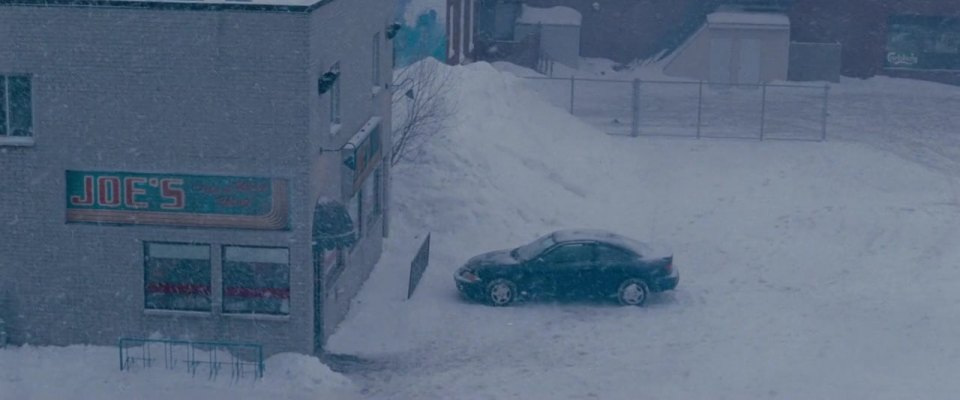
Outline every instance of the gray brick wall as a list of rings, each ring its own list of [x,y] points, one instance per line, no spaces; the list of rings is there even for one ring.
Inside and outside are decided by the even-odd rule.
[[[312,96],[309,102],[311,111],[311,148],[337,149],[358,131],[371,116],[381,116],[382,146],[386,158],[390,144],[390,99],[389,84],[392,79],[392,44],[384,35],[384,30],[392,21],[393,3],[387,0],[355,0],[349,2],[337,1],[325,6],[325,12],[311,14],[310,27],[310,74],[314,81],[338,61],[341,67],[342,127],[338,133],[331,135],[329,109],[330,95]],[[325,293],[324,329],[329,336],[335,326],[346,316],[351,302],[380,256],[383,229],[381,225],[364,233],[364,242],[347,257],[349,266],[339,277],[332,289],[333,293]],[[312,185],[315,196],[329,196],[347,203],[353,194],[331,186],[323,174],[315,173]],[[325,152],[316,161],[315,170],[335,170],[344,173],[341,163],[341,154],[337,152]],[[378,31],[380,35],[380,88],[376,91],[373,86],[373,37]],[[385,214],[382,223],[389,219],[389,190],[384,191]],[[389,181],[389,162],[383,162],[385,181]]]
[[[319,116],[315,59],[339,52],[341,60],[369,59],[369,44],[336,48],[340,36],[372,36],[382,23],[364,22],[389,15],[390,7],[383,8],[381,17],[368,15],[384,0],[367,0],[361,5],[337,0],[308,14],[240,11],[159,10],[100,7],[40,7],[0,5],[0,73],[30,73],[33,79],[35,145],[31,147],[0,147],[0,277],[0,312],[13,343],[60,344],[113,344],[119,336],[144,336],[157,333],[167,337],[261,342],[267,352],[313,350],[313,275],[310,241],[313,208],[318,191],[338,190],[342,172],[316,152]],[[287,231],[249,231],[163,227],[65,224],[65,169],[275,177],[291,180],[291,229]],[[291,312],[289,317],[249,318],[213,314],[148,313],[143,310],[143,242],[165,241],[289,247],[291,252]],[[384,104],[370,99],[357,105],[351,76],[345,74],[343,135],[362,124]],[[380,240],[374,237],[363,243],[346,282],[367,274],[379,256]],[[314,36],[317,21],[325,18],[329,35]],[[218,263],[214,262],[214,278],[219,277]]]

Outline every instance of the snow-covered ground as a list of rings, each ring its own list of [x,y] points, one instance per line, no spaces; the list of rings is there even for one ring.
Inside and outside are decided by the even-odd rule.
[[[230,365],[225,365],[215,378],[210,378],[209,371],[199,366],[196,376],[188,372],[184,364],[175,369],[165,369],[161,360],[157,360],[158,366],[134,371],[119,371],[118,348],[95,346],[41,347],[24,346],[0,350],[0,399],[32,400],[89,399],[131,399],[154,400],[189,399],[225,400],[230,399],[289,399],[293,400],[322,399],[362,399],[359,389],[347,378],[331,370],[314,357],[295,354],[279,354],[265,360],[264,377],[256,381],[249,372],[244,378],[231,378]]]
[[[482,63],[452,69],[459,112],[454,128],[437,136],[422,159],[394,170],[392,230],[382,259],[328,346],[331,351],[372,359],[371,369],[351,375],[352,383],[308,356],[280,355],[268,360],[264,380],[254,383],[193,377],[183,371],[147,370],[130,373],[118,371],[115,347],[28,347],[0,350],[0,398],[246,398],[507,399],[682,399],[805,398],[951,399],[960,389],[952,375],[960,369],[960,292],[960,151],[959,88],[898,79],[845,80],[831,89],[831,137],[827,142],[774,142],[623,137],[605,134],[544,100],[527,82]],[[556,228],[603,228],[671,246],[682,277],[677,291],[657,296],[644,309],[585,303],[530,303],[508,308],[493,308],[460,300],[453,285],[452,271],[476,253],[517,245]],[[405,300],[409,263],[427,232],[432,233],[431,263],[412,300]],[[610,63],[587,59],[582,73],[631,74],[641,70],[613,72]]]
[[[930,155],[956,140],[948,92],[960,96],[958,88],[882,78],[836,84],[832,123],[836,138],[823,143],[635,138],[606,135],[544,101],[522,81],[482,63],[455,69],[461,110],[456,128],[436,139],[424,160],[395,170],[395,220],[384,258],[356,301],[350,315],[329,344],[332,351],[365,355],[387,367],[354,378],[375,398],[563,399],[820,398],[953,398],[960,388],[950,377],[960,366],[960,348],[953,340],[960,331],[960,296],[953,288],[960,284],[960,194],[956,177],[928,167],[939,162]],[[459,300],[452,281],[452,271],[478,252],[513,246],[560,227],[602,227],[643,239],[664,242],[673,247],[682,276],[678,291],[657,297],[644,309],[592,304],[526,304],[501,310]],[[425,233],[432,232],[431,264],[413,299],[404,301],[408,264]],[[900,86],[924,88],[914,98],[895,107],[858,98],[900,91]],[[896,130],[888,122],[908,117],[928,132],[921,139]],[[923,143],[914,147],[894,145],[898,141]]]

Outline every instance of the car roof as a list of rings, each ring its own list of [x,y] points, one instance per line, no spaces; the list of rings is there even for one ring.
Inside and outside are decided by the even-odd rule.
[[[654,251],[648,244],[611,232],[597,229],[566,229],[556,231],[551,235],[557,243],[576,241],[594,241],[609,244],[636,252],[642,256],[651,256]]]

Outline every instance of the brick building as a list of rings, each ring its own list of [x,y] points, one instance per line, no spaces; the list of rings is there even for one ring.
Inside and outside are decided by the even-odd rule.
[[[379,258],[387,221],[389,163],[379,162],[390,143],[390,42],[383,35],[393,15],[387,0],[152,1],[0,0],[0,100],[0,271],[0,312],[12,343],[53,344],[114,344],[119,337],[161,336],[167,338],[261,343],[267,352],[315,352],[346,314],[349,303]]]

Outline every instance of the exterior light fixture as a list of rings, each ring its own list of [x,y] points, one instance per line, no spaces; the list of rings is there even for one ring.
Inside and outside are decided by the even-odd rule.
[[[339,71],[328,71],[321,75],[318,81],[318,91],[319,95],[323,95],[331,89],[339,76]]]
[[[393,39],[398,33],[402,27],[401,23],[396,22],[392,22],[386,29],[385,34],[387,39]]]

